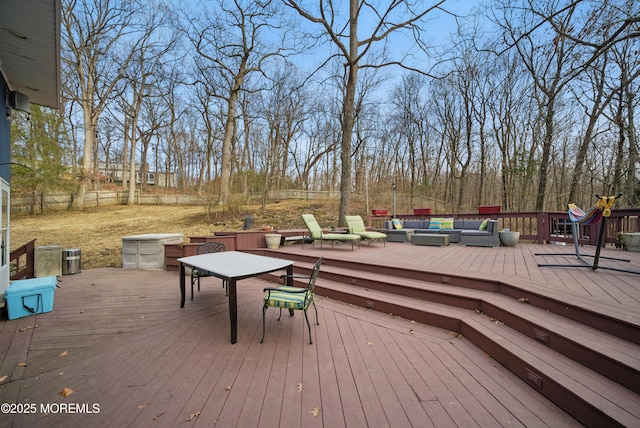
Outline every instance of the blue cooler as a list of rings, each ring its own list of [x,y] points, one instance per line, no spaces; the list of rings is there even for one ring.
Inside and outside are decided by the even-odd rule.
[[[35,278],[15,281],[6,289],[5,294],[9,320],[11,320],[35,314],[43,313],[52,311],[54,299],[54,291],[57,285],[57,280],[56,276],[46,276],[48,277]]]

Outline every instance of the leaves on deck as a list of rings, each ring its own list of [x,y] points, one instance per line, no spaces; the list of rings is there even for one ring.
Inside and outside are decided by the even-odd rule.
[[[30,330],[34,328],[33,326],[27,326],[23,328],[21,328],[20,327],[19,332],[22,332]]]
[[[59,356],[61,357],[65,357],[68,353],[68,351],[66,351],[62,352]]]
[[[200,412],[197,412],[192,414],[184,421],[187,422],[188,422],[192,420],[200,415]]]
[[[303,384],[302,383],[298,383],[297,388],[298,391],[301,392],[302,392],[303,388]]]
[[[27,367],[28,365],[27,363],[21,362],[23,363],[19,363],[18,366],[21,367]]]
[[[4,376],[0,376],[0,382],[1,382],[5,381],[8,377],[8,375],[2,375]]]
[[[68,388],[65,387],[60,393],[63,397],[67,397],[73,393],[74,391],[72,389]]]
[[[308,412],[311,414],[315,417],[317,417],[318,416],[320,412],[320,408],[318,407],[314,407]]]
[[[366,343],[370,346],[373,346],[375,344],[373,342],[369,341]]]

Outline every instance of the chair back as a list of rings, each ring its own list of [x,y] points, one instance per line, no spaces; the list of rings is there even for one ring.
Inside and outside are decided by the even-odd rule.
[[[347,226],[348,232],[352,234],[355,233],[365,232],[366,230],[362,217],[358,215],[345,215],[345,222]]]
[[[197,245],[196,250],[196,255],[213,253],[220,252],[225,252],[225,246],[223,243],[215,242],[205,242]]]
[[[303,220],[306,226],[309,231],[311,238],[316,239],[321,239],[322,234],[322,230],[315,217],[313,214],[302,214]]]
[[[314,292],[316,280],[319,275],[320,269],[323,262],[323,257],[320,257],[316,262],[313,268],[310,276],[309,283],[307,289],[307,293],[305,297],[305,307],[308,307],[313,301]]]

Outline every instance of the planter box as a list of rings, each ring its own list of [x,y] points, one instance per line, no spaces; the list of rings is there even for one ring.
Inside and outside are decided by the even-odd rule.
[[[388,210],[378,209],[373,209],[372,211],[372,215],[377,216],[387,216],[388,214]]]
[[[625,233],[624,236],[626,247],[628,251],[640,252],[640,233]]]
[[[496,205],[492,206],[478,206],[478,213],[481,214],[497,214],[501,212],[501,206],[499,205]]]
[[[415,208],[413,209],[414,215],[431,215],[432,211],[432,209],[430,208]]]

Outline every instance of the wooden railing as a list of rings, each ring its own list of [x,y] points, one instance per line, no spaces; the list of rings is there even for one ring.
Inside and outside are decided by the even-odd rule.
[[[35,238],[33,240],[10,252],[10,264],[11,274],[10,276],[11,280],[15,280],[31,278],[35,276],[34,264],[35,244]]]
[[[433,217],[452,217],[456,219],[481,219],[487,217],[498,220],[500,230],[507,228],[511,230],[520,232],[520,240],[536,242],[541,244],[555,242],[569,242],[573,243],[572,228],[568,212],[501,212],[492,214],[466,213],[455,214],[449,213],[438,213],[425,216],[412,214],[399,214],[395,216],[400,219],[427,219]],[[606,223],[605,243],[618,244],[621,233],[631,233],[640,232],[640,208],[630,208],[626,209],[613,209]],[[589,226],[580,226],[580,243],[587,245],[596,245],[600,223]],[[379,223],[392,217],[389,216],[373,216],[369,215],[367,220],[369,226],[380,227]]]

